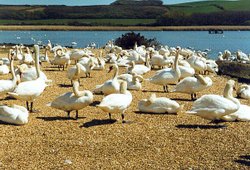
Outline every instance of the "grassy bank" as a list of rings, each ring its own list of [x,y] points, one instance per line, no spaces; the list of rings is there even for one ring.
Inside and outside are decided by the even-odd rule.
[[[0,25],[71,25],[76,26],[80,25],[85,26],[89,25],[94,26],[106,25],[119,26],[130,26],[143,25],[152,24],[156,22],[156,19],[46,19],[42,20],[0,20]]]
[[[126,26],[128,27],[122,26],[124,27],[118,26],[114,27],[108,26],[76,26],[50,25],[27,25],[23,26],[19,25],[12,25],[10,26],[0,25],[0,30],[34,30],[55,31],[60,31],[58,30],[65,31],[71,31],[69,30],[76,31],[204,31],[212,29],[219,29],[226,30],[231,31],[229,30],[235,31],[240,30],[244,31],[245,30],[249,31],[250,30],[250,26],[163,26],[155,27],[135,26]]]

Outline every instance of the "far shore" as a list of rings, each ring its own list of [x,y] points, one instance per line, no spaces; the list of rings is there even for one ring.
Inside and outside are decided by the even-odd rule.
[[[232,31],[250,31],[250,26],[158,26],[154,27],[150,26],[149,27],[145,26],[74,26],[54,25],[5,25],[0,25],[0,30],[7,30],[11,31],[22,30],[31,30],[52,31],[205,31],[213,29],[217,30]]]

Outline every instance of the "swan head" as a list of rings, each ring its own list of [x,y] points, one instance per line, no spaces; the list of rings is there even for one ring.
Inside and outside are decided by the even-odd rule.
[[[117,71],[118,67],[117,64],[114,64],[110,66],[108,72],[109,73],[114,69],[116,69]]]

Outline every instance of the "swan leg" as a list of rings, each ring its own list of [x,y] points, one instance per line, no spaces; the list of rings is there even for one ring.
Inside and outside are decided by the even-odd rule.
[[[168,86],[166,84],[164,87],[163,85],[164,92],[168,92]]]
[[[33,109],[33,102],[31,102],[30,107],[30,112],[33,113],[39,112],[39,110],[37,110]]]
[[[122,123],[126,123],[126,121],[124,119],[125,115],[124,117],[124,113],[121,114],[122,119]]]
[[[68,117],[69,119],[70,117],[70,111],[67,111]]]
[[[29,103],[30,102],[26,101],[26,107],[29,112]]]
[[[191,93],[191,100],[194,101],[194,93]]]
[[[110,121],[112,118],[111,117],[111,113],[109,113],[109,117]]]
[[[78,110],[76,110],[76,121],[78,118]]]
[[[194,98],[196,101],[197,97],[196,93],[194,93],[194,94]]]

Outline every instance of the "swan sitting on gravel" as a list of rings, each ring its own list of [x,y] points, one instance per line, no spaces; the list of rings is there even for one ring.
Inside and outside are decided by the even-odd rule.
[[[127,78],[127,89],[130,90],[137,90],[137,91],[142,89],[141,81],[142,81],[144,80],[142,76],[140,75],[132,74],[132,79],[130,82]]]
[[[173,92],[177,92],[191,94],[191,98],[192,100],[196,99],[196,93],[206,89],[212,86],[212,81],[209,77],[205,77],[205,78],[201,75],[195,75],[195,77],[187,77],[182,80],[178,83],[173,91]]]
[[[250,121],[250,107],[246,105],[242,105],[241,103],[239,110],[234,113],[227,115],[222,117],[221,119],[225,121],[231,121],[229,122],[236,121]]]
[[[4,64],[2,60],[0,60],[0,75],[4,75],[9,73],[9,71],[10,71],[8,66]]]
[[[127,72],[130,73],[134,73],[138,75],[142,75],[150,71],[151,69],[151,67],[149,63],[149,56],[147,52],[146,61],[146,66],[144,65],[135,64],[135,63],[134,61],[130,62],[132,63],[132,66],[127,69]]]
[[[46,106],[48,106],[61,110],[62,110],[68,113],[68,117],[70,117],[70,112],[74,110],[76,110],[76,119],[78,119],[78,110],[80,110],[84,108],[93,102],[93,96],[92,92],[88,91],[89,90],[79,91],[79,84],[77,81],[73,81],[73,92],[68,92],[63,94],[59,96]]]
[[[127,82],[124,81],[120,83],[120,93],[112,94],[105,96],[99,105],[96,106],[98,107],[105,112],[107,112],[109,113],[109,117],[111,120],[111,113],[123,113],[121,114],[122,118],[122,123],[125,123],[124,118],[124,114],[127,108],[128,108],[132,101],[132,97],[131,93],[127,90]]]
[[[19,84],[18,85],[13,92],[9,92],[8,94],[13,97],[17,99],[22,101],[26,101],[26,106],[29,111],[33,112],[33,103],[36,98],[39,97],[47,86],[47,85],[44,80],[41,76],[40,72],[39,59],[39,47],[38,45],[34,45],[35,49],[35,62],[37,77],[39,77],[35,80],[23,82]],[[29,106],[29,102],[31,102],[30,108]]]
[[[120,83],[118,79],[117,78],[119,70],[117,65],[115,64],[111,66],[110,67],[109,73],[113,68],[115,71],[115,75],[114,73],[113,79],[109,80],[108,80],[104,83],[100,85],[97,85],[95,90],[94,91],[95,94],[99,94],[101,93],[105,95],[111,94],[114,93],[118,93],[120,90]]]
[[[182,107],[175,101],[167,98],[165,97],[156,97],[155,93],[153,93],[150,97],[149,99],[144,99],[138,102],[138,108],[140,112],[151,113],[164,113],[175,114],[180,111],[181,111]]]
[[[237,96],[241,98],[250,100],[250,85],[244,84],[242,85],[241,85],[237,91]]]
[[[229,80],[226,85],[224,89],[224,93],[223,96],[210,94],[208,95],[204,95],[193,103],[192,109],[186,112],[189,114],[196,115],[209,120],[219,120],[224,116],[231,114],[237,111],[240,107],[240,103],[237,99],[233,97],[233,90],[235,83],[235,81],[231,80]]]
[[[21,125],[27,124],[28,122],[29,113],[27,109],[24,107],[17,105],[13,105],[9,107],[9,106],[2,105],[1,107],[0,105],[0,121],[1,121],[12,124]]]
[[[0,95],[5,94],[8,92],[10,92],[14,90],[17,84],[17,82],[21,80],[19,80],[20,78],[20,77],[15,75],[14,70],[14,58],[12,52],[11,54],[11,50],[10,49],[9,55],[10,63],[10,67],[12,78],[11,80],[0,80]]]

